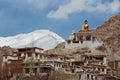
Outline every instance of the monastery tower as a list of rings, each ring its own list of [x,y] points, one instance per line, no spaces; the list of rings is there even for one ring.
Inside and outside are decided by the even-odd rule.
[[[87,20],[85,20],[82,28],[79,32],[72,31],[72,32],[68,40],[66,40],[65,48],[69,48],[80,47],[94,47],[99,45],[99,43],[96,39],[96,34],[95,36],[94,30],[90,30],[89,25]]]

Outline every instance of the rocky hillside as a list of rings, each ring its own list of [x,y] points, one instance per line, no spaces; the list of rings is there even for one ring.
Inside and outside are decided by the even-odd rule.
[[[116,56],[114,57],[119,57],[116,55],[119,55],[120,57],[120,13],[117,15],[112,17],[102,25],[97,28],[96,31],[97,36],[98,40],[103,41],[110,49],[112,53],[111,55],[115,54]]]
[[[59,44],[56,48],[49,50],[46,51],[46,54],[57,54],[64,55],[72,57],[76,58],[74,59],[76,60],[80,60],[81,59],[81,55],[85,54],[92,55],[90,54],[95,55],[108,55],[107,52],[105,45],[101,45],[97,47],[94,49],[92,49],[88,47],[81,47],[69,48],[65,48],[65,43],[60,43],[62,44]]]
[[[120,13],[117,15],[112,17],[102,25],[97,28],[95,32],[96,32],[97,37],[98,41],[102,41],[104,44],[104,46],[101,46],[97,48],[96,47],[97,54],[98,53],[100,54],[102,52],[106,53],[108,56],[109,54],[108,59],[111,60],[117,60],[115,59],[119,60],[118,59],[120,60]],[[78,48],[68,49],[64,48],[65,43],[61,43],[63,44],[60,44],[54,49],[46,51],[48,53],[64,54],[74,54],[78,53],[76,54],[91,53],[96,53],[96,52],[92,52],[89,48]]]
[[[57,44],[56,48],[49,50],[46,51],[47,54],[60,54],[65,55],[78,54],[76,53],[81,54],[82,54],[86,52],[90,52],[89,48],[85,47],[87,48],[79,48],[81,47],[72,48],[68,49],[70,48],[64,48],[65,44],[66,43],[62,43],[58,45]]]

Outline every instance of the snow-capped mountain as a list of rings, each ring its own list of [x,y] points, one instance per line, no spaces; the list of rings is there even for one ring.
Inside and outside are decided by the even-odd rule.
[[[46,50],[51,49],[55,47],[60,43],[66,41],[64,39],[55,33],[48,30],[38,30],[34,31],[30,33],[24,34],[20,34],[15,36],[5,37],[0,37],[0,46],[10,46],[15,48],[26,47],[38,47],[42,48]]]

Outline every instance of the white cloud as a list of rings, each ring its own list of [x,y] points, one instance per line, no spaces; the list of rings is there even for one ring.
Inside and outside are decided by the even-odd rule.
[[[43,9],[49,4],[49,0],[9,0],[7,1],[14,4],[12,5],[14,5],[19,8],[28,9],[34,10],[32,9],[37,10],[42,10]]]
[[[119,11],[120,9],[120,0],[112,0],[114,1],[110,2],[111,1],[105,2],[105,0],[104,1],[100,0],[71,0],[68,4],[64,5],[60,5],[58,9],[55,11],[53,10],[49,12],[47,16],[48,18],[63,19],[67,19],[68,18],[70,14],[79,12],[83,12],[83,11],[87,12],[91,12],[106,13],[114,13]]]
[[[57,7],[61,4],[63,4],[67,2],[69,0],[60,1],[62,0],[7,0],[7,2],[12,3],[12,6],[17,8],[21,9],[25,10],[24,9],[28,10],[35,11],[37,12],[45,9],[45,10],[50,8],[51,7],[56,6],[54,7],[58,6]]]

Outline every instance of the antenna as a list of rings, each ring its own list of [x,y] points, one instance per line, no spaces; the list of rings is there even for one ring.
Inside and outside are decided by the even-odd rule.
[[[32,54],[30,62],[30,75],[32,75],[32,66],[34,59],[34,46],[33,48],[34,44],[34,36],[32,34],[32,38],[31,41],[32,39],[31,48],[32,48],[31,53]]]
[[[34,34],[32,34],[32,38],[31,41],[32,39],[31,47],[34,47]]]

